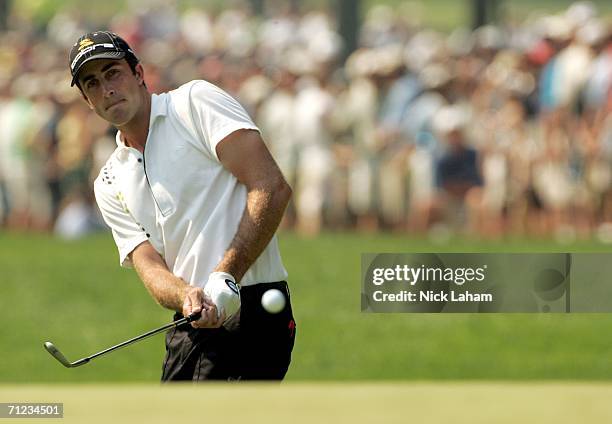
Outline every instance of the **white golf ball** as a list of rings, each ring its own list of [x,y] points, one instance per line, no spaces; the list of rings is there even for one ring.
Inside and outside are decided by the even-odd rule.
[[[281,312],[284,309],[286,302],[284,294],[278,289],[268,289],[262,296],[261,303],[264,309],[268,312],[274,314]]]

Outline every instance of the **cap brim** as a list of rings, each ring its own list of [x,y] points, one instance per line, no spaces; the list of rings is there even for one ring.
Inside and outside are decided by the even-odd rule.
[[[103,59],[110,59],[119,60],[125,58],[125,52],[103,52],[105,53],[100,53],[87,58],[75,69],[71,83],[71,86],[74,86],[78,79],[78,75],[83,66],[87,63],[94,60]]]

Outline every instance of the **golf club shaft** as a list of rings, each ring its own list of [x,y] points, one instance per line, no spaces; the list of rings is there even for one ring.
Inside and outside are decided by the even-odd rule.
[[[201,315],[200,313],[196,313],[187,317],[184,317],[178,320],[172,322],[156,329],[152,330],[123,342],[87,357],[82,359],[76,362],[88,362],[93,359],[97,357],[113,351],[149,337],[164,331],[170,328],[179,326],[183,324],[191,322],[198,319]]]

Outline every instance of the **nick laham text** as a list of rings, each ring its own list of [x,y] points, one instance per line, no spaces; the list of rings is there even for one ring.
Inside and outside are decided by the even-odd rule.
[[[384,293],[381,291],[375,291],[373,294],[373,300],[377,302],[493,302],[493,295],[488,293],[456,292],[451,290],[450,292],[429,290],[427,291],[412,292],[406,291],[401,291],[397,293]]]

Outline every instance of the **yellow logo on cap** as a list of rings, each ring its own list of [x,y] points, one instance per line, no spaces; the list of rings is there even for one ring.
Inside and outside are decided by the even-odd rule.
[[[93,41],[88,38],[84,38],[86,39],[81,40],[79,44],[79,48],[78,49],[79,51],[90,45],[94,44]]]

